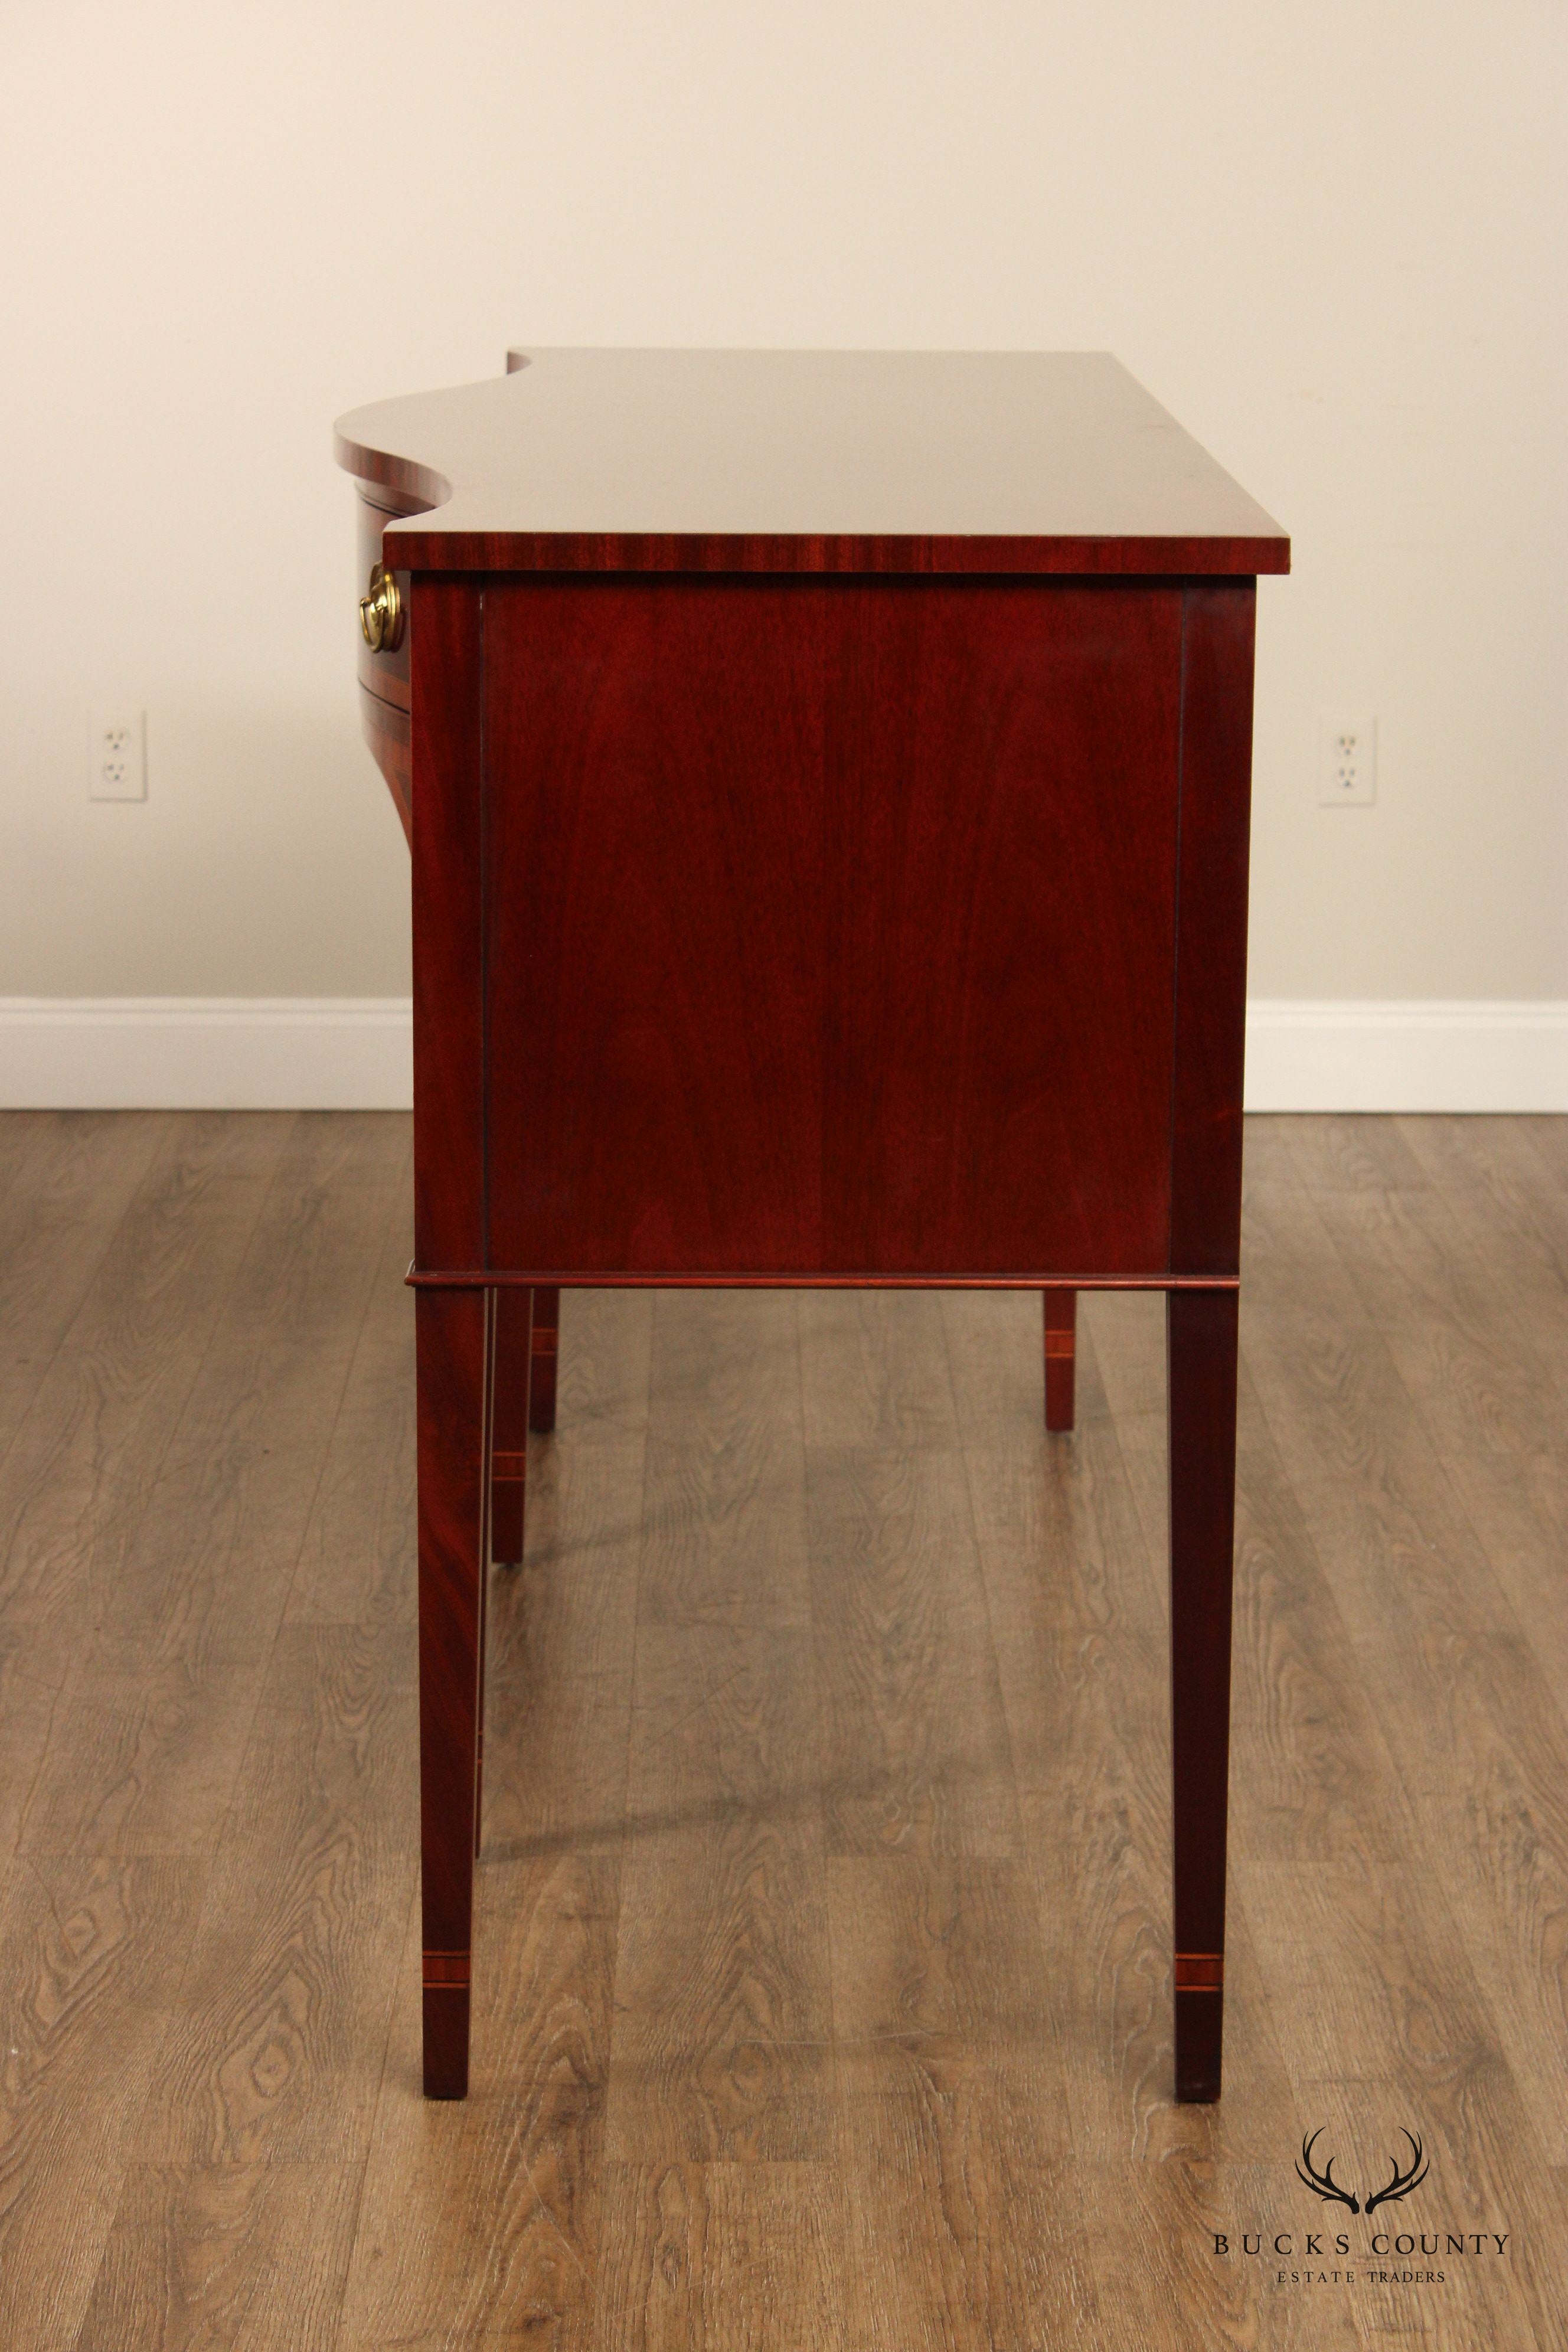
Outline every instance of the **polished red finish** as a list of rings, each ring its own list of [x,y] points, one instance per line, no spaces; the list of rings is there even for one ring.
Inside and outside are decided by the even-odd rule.
[[[478,1837],[482,1603],[486,1554],[487,1364],[490,1302],[483,1292],[426,1292],[416,1299],[421,1802],[422,1810],[425,2088],[431,2097],[461,2097],[467,2091],[474,1854]]]
[[[411,850],[413,845],[411,728],[407,709],[384,700],[362,685],[359,695],[362,733],[383,774]]]
[[[356,647],[360,682],[369,693],[406,711],[410,702],[410,640],[405,627],[396,646],[374,650],[359,631]],[[383,536],[389,524],[417,509],[388,492],[371,493],[367,486],[360,485],[357,521],[358,579],[361,593],[368,587],[372,572],[383,563]],[[399,593],[406,593],[406,577],[398,575]]]
[[[667,1288],[681,1287],[917,1289],[1011,1290],[1041,1288],[1037,1274],[925,1274],[868,1275],[820,1270],[800,1274],[731,1275],[717,1277],[702,1273],[618,1276],[606,1286]],[[1238,1276],[1068,1274],[1065,1270],[1053,1276],[1053,1287],[1171,1292],[1184,1288],[1237,1287]],[[404,1279],[408,1287],[506,1289],[543,1286],[542,1274],[500,1267],[435,1268],[410,1265]],[[558,1276],[562,1287],[598,1286],[602,1277]]]
[[[1221,2086],[1238,1295],[1233,1289],[1176,1293],[1167,1301],[1174,1895],[1176,2094],[1183,2100],[1214,2101]]]
[[[533,1319],[531,1347],[531,1360],[528,1418],[528,1427],[537,1433],[549,1433],[554,1430],[556,1409],[560,1289],[553,1286],[541,1286],[533,1291]]]
[[[506,581],[485,591],[489,1265],[603,1280],[651,1276],[939,1275],[1061,1269],[1159,1276],[1168,1262],[1182,595],[1169,587]]]
[[[1194,584],[1184,596],[1182,662],[1183,732],[1174,1085],[1173,1089],[1171,1265],[1194,1274],[1236,1275],[1239,1261],[1255,593],[1250,582]]]
[[[1051,1433],[1067,1433],[1074,1426],[1077,1291],[1069,1288],[1050,1287],[1044,1293],[1044,1375],[1046,1426]]]
[[[1078,1288],[1160,1286],[1169,1295],[1177,2095],[1207,2100],[1219,2092],[1254,572],[1288,565],[1284,535],[1109,361],[803,355],[542,354],[532,391],[435,395],[348,420],[342,448],[380,498],[450,509],[384,530],[385,559],[408,566],[414,919],[426,2090],[458,2096],[466,2086],[473,1856],[479,1831],[485,1561],[521,1558],[527,1430],[552,1427],[559,1288],[584,1282],[1025,1286],[1044,1290],[1047,1426],[1071,1427]],[[395,710],[399,678],[370,666],[370,698]]]
[[[478,589],[461,581],[420,583],[412,633],[413,751],[416,784],[413,814],[415,1233],[416,1262],[428,1265],[478,1265],[485,1262],[485,1143],[481,896],[481,604]]]

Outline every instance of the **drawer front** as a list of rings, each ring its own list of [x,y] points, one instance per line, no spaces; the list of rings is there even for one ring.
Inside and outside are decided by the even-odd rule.
[[[533,580],[493,583],[485,598],[484,785],[490,1262],[502,1269],[605,1275],[1150,1276],[1169,1265],[1182,598],[1173,589],[1056,583]]]
[[[409,634],[406,620],[400,645],[394,650],[376,653],[365,643],[356,612],[355,625],[358,648],[358,671],[361,684],[374,694],[407,710],[409,705]],[[358,593],[367,591],[373,567],[381,562],[383,533],[387,523],[409,509],[381,502],[388,496],[377,487],[374,497],[363,484],[359,486],[357,521],[358,560]],[[406,614],[409,583],[406,572],[396,575]]]

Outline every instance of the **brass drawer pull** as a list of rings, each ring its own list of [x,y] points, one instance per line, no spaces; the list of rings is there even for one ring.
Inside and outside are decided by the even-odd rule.
[[[405,623],[404,609],[394,574],[376,562],[372,568],[368,593],[359,602],[360,623],[364,640],[373,652],[393,652],[402,643]]]

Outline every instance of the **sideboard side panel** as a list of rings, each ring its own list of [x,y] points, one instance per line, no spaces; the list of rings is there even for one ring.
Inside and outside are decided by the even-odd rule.
[[[1097,1269],[1124,1276],[1162,1271],[1168,1236],[1181,593],[1144,583],[887,582],[843,592],[829,679],[826,1147],[826,1266],[836,1273]]]
[[[821,744],[822,594],[773,583],[497,582],[487,602],[486,760],[491,1237],[496,1262],[604,1272],[755,1273],[814,1266],[820,1255],[823,756]]]
[[[1169,584],[493,581],[486,591],[484,719],[490,1265],[552,1278],[1056,1276],[1162,1276],[1169,1241],[1182,593]]]
[[[412,589],[413,932],[416,1263],[428,1268],[480,1265],[485,1258],[481,798],[482,596],[478,582],[418,577]]]
[[[1170,1265],[1177,1274],[1234,1276],[1238,1270],[1241,1191],[1249,818],[1256,587],[1247,580],[1190,587],[1185,593],[1183,640],[1183,700]]]

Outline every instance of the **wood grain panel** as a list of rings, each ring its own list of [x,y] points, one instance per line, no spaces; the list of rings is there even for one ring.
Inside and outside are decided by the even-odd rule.
[[[1253,577],[1290,569],[1281,539],[1150,536],[1138,541],[1075,536],[1032,543],[1011,534],[919,534],[898,538],[799,533],[559,532],[463,530],[416,522],[400,529],[391,542],[403,561],[430,575],[650,576],[879,576],[895,579],[1020,577],[1110,578]]]
[[[384,778],[410,849],[413,844],[413,786],[411,723],[407,712],[361,686],[359,698],[362,733]]]
[[[492,1263],[513,1269],[628,1275],[1015,1273],[1030,1269],[1158,1275],[1167,1246],[1180,603],[1166,590],[686,584],[507,584],[488,592],[486,755],[494,803],[488,857]]]
[[[811,1263],[820,1233],[821,745],[821,613],[776,587],[699,590],[503,583],[489,592],[485,761],[490,804],[489,909],[492,1259],[499,1265],[602,1270],[763,1268]]]
[[[1157,1270],[1165,1264],[1170,1074],[1165,1048],[1173,946],[1179,600],[1158,590],[938,586],[827,593],[836,616],[828,692],[826,1084],[825,1089],[825,1265],[839,1271]]]

